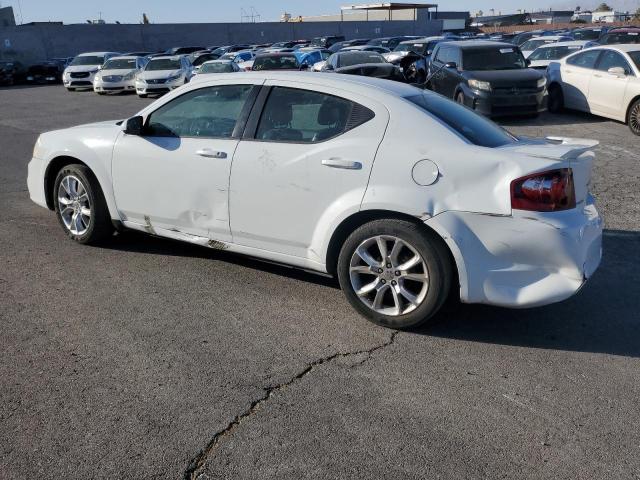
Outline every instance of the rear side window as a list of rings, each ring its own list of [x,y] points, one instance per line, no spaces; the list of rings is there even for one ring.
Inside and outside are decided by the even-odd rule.
[[[405,98],[410,102],[429,113],[473,144],[484,147],[494,148],[518,142],[516,138],[508,132],[491,121],[469,109],[437,94],[431,93],[425,93]]]
[[[270,93],[261,116],[256,135],[257,140],[299,143],[311,143],[324,141],[339,135],[364,123],[374,117],[373,112],[365,107],[345,99],[319,92],[282,87],[274,87]]]
[[[589,50],[575,55],[567,59],[566,63],[570,65],[576,66],[582,68],[593,69],[601,50]]]

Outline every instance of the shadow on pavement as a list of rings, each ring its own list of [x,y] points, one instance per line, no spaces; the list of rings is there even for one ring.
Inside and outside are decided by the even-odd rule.
[[[475,342],[557,350],[585,352],[640,357],[640,232],[606,230],[604,240],[604,256],[602,264],[594,276],[576,296],[564,302],[540,308],[516,310],[479,305],[454,305],[440,314],[440,322],[412,333]],[[135,232],[126,232],[117,236],[102,248],[156,255],[179,256],[208,259],[224,262],[333,288],[340,288],[333,278],[227,252],[222,252],[180,242],[162,239]]]
[[[622,232],[609,230],[605,232],[603,263],[593,277],[576,296],[562,303],[534,309],[514,310],[478,305],[460,305],[451,311],[443,313],[443,321],[432,327],[416,333],[459,340],[535,348],[640,357],[640,232]]]
[[[599,117],[588,113],[576,111],[566,111],[559,114],[554,114],[546,112],[536,117],[503,117],[495,120],[496,122],[505,127],[515,127],[538,126],[542,127],[557,126],[564,126],[562,125],[572,126],[586,124],[598,124],[613,121],[603,117]]]

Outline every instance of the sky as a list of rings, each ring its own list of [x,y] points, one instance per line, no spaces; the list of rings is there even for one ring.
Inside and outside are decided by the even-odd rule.
[[[246,0],[231,1],[205,0],[120,0],[0,0],[0,6],[14,6],[17,23],[25,23],[35,21],[62,21],[66,23],[84,23],[88,19],[102,18],[108,22],[139,23],[143,12],[148,15],[152,23],[217,22],[237,22],[241,20],[241,7],[250,12],[252,6],[259,14],[262,21],[278,21],[283,12],[288,12],[295,16],[304,15],[334,14],[339,12],[342,5],[377,2],[383,0],[314,0],[274,1]],[[441,0],[430,0],[430,3],[438,3],[440,10],[476,12],[481,9],[487,16],[492,8],[498,13],[512,13],[519,8],[534,11],[541,9],[571,9],[580,4],[583,10],[596,7],[599,1],[565,0]],[[640,0],[609,0],[608,4],[617,9],[634,11],[640,7]]]

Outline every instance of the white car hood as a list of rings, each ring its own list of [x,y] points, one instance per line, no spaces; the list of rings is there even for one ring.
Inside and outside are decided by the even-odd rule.
[[[99,65],[80,65],[76,66],[68,66],[65,70],[65,72],[69,73],[78,72],[97,71]]]
[[[159,70],[157,71],[144,71],[140,73],[139,78],[141,79],[148,80],[165,79],[175,75],[180,75],[183,73],[182,70]]]
[[[79,129],[94,128],[98,128],[111,129],[109,128],[118,129],[122,129],[121,125],[117,125],[123,121],[121,120],[111,120],[109,121],[105,121],[86,124],[70,127],[70,129]]]

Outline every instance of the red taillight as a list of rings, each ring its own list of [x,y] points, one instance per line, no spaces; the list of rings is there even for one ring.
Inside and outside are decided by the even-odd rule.
[[[573,176],[570,168],[561,169],[537,173],[514,180],[511,184],[511,203],[513,209],[545,212],[566,210],[575,208],[576,204]]]

